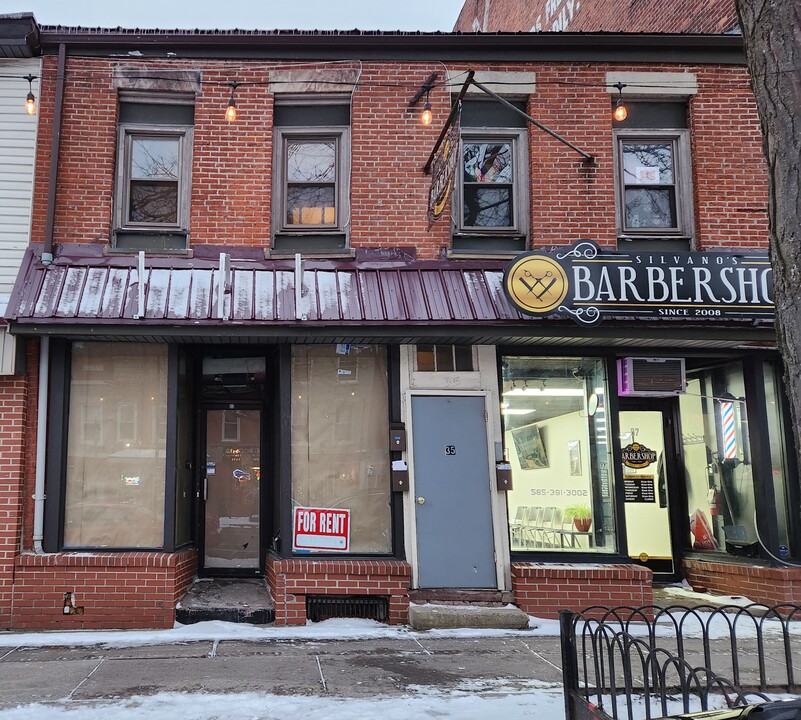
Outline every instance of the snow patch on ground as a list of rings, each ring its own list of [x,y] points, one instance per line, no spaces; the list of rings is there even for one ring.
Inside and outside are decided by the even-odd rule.
[[[557,720],[564,718],[564,700],[560,690],[539,690],[533,693],[521,692],[511,695],[499,696],[477,692],[439,696],[430,693],[420,697],[405,696],[397,698],[351,699],[286,696],[267,694],[195,694],[167,693],[150,696],[137,696],[121,701],[83,703],[73,702],[66,705],[37,704],[0,711],[0,720],[106,720],[111,716],[116,720],[186,720],[297,720],[301,718],[320,718],[326,720],[362,720],[379,717],[383,720],[407,720],[411,718],[436,718],[440,720],[485,720],[489,718],[503,718],[507,720],[529,720],[533,717]]]

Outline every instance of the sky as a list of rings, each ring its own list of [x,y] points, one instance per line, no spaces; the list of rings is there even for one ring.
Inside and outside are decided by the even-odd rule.
[[[33,12],[40,25],[77,25],[87,27],[108,27],[180,29],[289,29],[352,30],[451,31],[465,0],[403,0],[397,3],[386,0],[224,0],[138,0],[134,2],[115,2],[111,0],[0,0],[0,13]]]

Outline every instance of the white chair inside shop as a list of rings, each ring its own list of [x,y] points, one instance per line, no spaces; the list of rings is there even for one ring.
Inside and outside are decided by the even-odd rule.
[[[539,541],[539,532],[544,512],[544,508],[540,507],[529,507],[523,532],[523,541],[526,546],[536,545]]]
[[[545,547],[560,547],[562,544],[562,509],[555,507],[547,507],[545,511],[540,530],[541,544]]]
[[[518,545],[523,544],[523,534],[526,526],[530,508],[526,506],[518,506],[514,518],[510,523],[510,531],[513,543],[513,544]]]

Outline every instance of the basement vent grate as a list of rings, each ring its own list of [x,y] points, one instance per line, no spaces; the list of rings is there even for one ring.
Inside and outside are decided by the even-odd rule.
[[[353,618],[370,619],[382,622],[386,622],[388,618],[389,598],[385,596],[306,596],[306,603],[307,619],[315,622],[333,618]]]

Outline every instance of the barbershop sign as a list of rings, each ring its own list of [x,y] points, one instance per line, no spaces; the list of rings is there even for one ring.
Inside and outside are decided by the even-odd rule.
[[[634,317],[645,320],[662,319],[723,319],[745,321],[761,320],[772,322],[774,317],[772,274],[767,254],[758,252],[731,253],[717,252],[657,252],[621,253],[603,250],[592,241],[583,240],[573,246],[548,252],[535,251],[520,254],[510,262],[504,273],[504,289],[511,303],[527,315],[571,317],[581,324],[593,325],[608,317]]]

